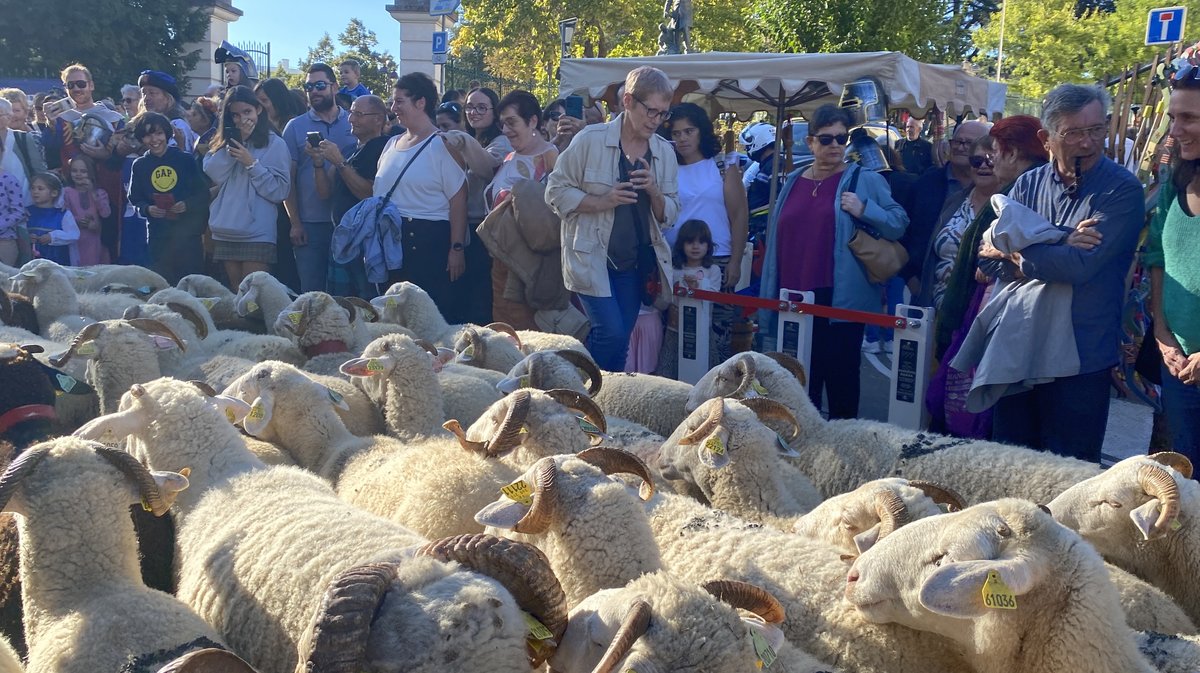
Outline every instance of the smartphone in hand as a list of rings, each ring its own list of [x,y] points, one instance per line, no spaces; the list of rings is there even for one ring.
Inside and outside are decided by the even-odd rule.
[[[307,143],[314,149],[318,147],[323,138],[319,132],[313,131],[306,134]]]

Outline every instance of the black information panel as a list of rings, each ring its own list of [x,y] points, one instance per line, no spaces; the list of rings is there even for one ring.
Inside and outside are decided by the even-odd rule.
[[[897,378],[896,401],[911,403],[915,401],[918,358],[918,344],[915,340],[901,339],[899,348],[896,354],[898,371]]]
[[[799,349],[799,332],[800,326],[799,322],[793,321],[784,321],[783,340],[781,352],[792,355],[798,359],[800,358]]]
[[[697,360],[697,355],[696,351],[697,345],[697,307],[693,306],[682,306],[682,333],[683,337],[682,358],[689,360]]]

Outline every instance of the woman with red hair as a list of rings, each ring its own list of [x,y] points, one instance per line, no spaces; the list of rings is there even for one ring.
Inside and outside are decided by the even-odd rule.
[[[990,202],[979,209],[978,214],[963,232],[957,256],[943,296],[941,308],[936,317],[935,330],[935,355],[944,364],[935,375],[929,386],[926,403],[932,418],[931,429],[958,436],[986,438],[991,434],[991,411],[973,415],[965,409],[966,391],[970,388],[972,374],[951,369],[948,364],[955,354],[980,308],[985,304],[992,279],[977,271],[977,254],[982,234],[996,217]],[[994,175],[1002,186],[997,193],[1006,195],[1016,178],[1025,172],[1049,162],[1049,155],[1038,135],[1043,126],[1035,116],[1017,115],[997,121],[989,131],[994,147],[992,159]]]

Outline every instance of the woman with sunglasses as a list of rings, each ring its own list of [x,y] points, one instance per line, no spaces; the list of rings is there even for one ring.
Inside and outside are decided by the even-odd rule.
[[[807,144],[815,159],[810,167],[792,172],[778,196],[770,219],[760,297],[777,299],[780,288],[814,292],[816,304],[879,313],[882,287],[869,281],[865,270],[848,246],[859,222],[869,226],[888,240],[896,240],[904,233],[909,221],[904,209],[894,201],[884,177],[856,166],[847,167],[844,158],[851,120],[847,112],[830,103],[817,109],[809,119]],[[864,324],[834,321],[819,317],[814,319],[809,394],[815,406],[820,409],[824,392],[830,419],[857,417],[860,391],[859,363]]]
[[[1200,101],[1200,49],[1200,45],[1190,49],[1175,65],[1168,111],[1171,122],[1169,134],[1175,143],[1169,174],[1162,184],[1157,214],[1152,224],[1149,245],[1144,261],[1150,269],[1154,335],[1163,358],[1162,377],[1162,399],[1174,450],[1188,456],[1194,463],[1200,460],[1200,270],[1195,261],[1200,254]]]
[[[994,140],[989,134],[974,141],[968,160],[972,171],[972,186],[962,203],[935,234],[933,240],[932,255],[928,258],[926,275],[932,279],[931,283],[922,282],[922,287],[930,287],[929,299],[936,310],[941,311],[944,295],[958,256],[961,240],[966,229],[989,202],[1001,185],[1000,181],[994,170]]]

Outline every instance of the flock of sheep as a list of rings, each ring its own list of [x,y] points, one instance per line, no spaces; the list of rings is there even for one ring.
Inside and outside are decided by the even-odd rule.
[[[248,275],[235,295],[205,276],[188,276],[175,289],[142,267],[67,268],[39,260],[19,269],[0,268],[10,282],[0,304],[0,421],[11,444],[0,486],[0,509],[13,514],[0,534],[0,630],[0,671],[94,672],[426,673],[547,670],[559,673],[869,672],[874,673],[1200,672],[1200,492],[1185,457],[1169,453],[1131,458],[1108,468],[1012,446],[926,434],[866,420],[826,421],[808,400],[802,365],[780,354],[739,353],[691,385],[650,376],[600,372],[573,338],[487,325],[448,325],[423,289],[401,282],[370,303],[311,292],[297,297],[266,273]]]

